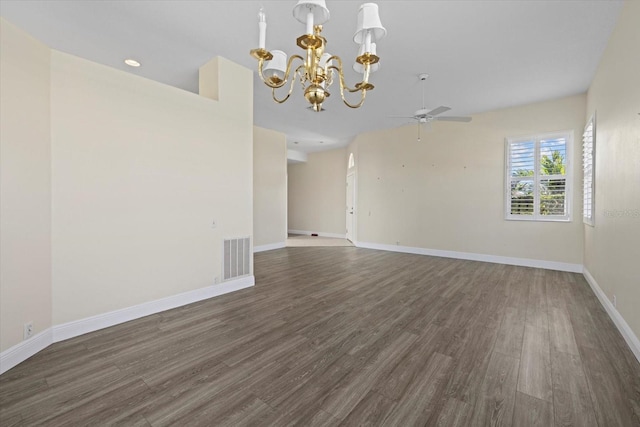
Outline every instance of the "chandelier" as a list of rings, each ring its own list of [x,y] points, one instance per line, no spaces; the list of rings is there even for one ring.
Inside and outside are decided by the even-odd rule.
[[[272,96],[275,102],[283,103],[289,99],[296,81],[299,81],[304,90],[304,95],[314,111],[318,112],[322,110],[322,104],[330,94],[327,90],[337,78],[343,102],[350,108],[358,108],[363,105],[367,92],[375,88],[369,81],[370,74],[379,68],[379,58],[376,54],[376,41],[382,39],[387,33],[380,21],[377,3],[363,3],[359,9],[357,19],[357,29],[353,38],[354,42],[359,45],[359,53],[352,68],[362,75],[362,80],[352,88],[346,85],[344,76],[342,59],[325,51],[327,40],[321,35],[322,24],[329,20],[330,14],[324,0],[299,0],[293,10],[293,15],[297,20],[306,25],[306,33],[297,38],[297,45],[306,51],[306,59],[299,55],[293,55],[287,59],[287,54],[280,50],[267,51],[265,47],[266,43],[266,16],[261,8],[259,15],[259,47],[250,51],[251,55],[258,60],[258,73],[263,82],[272,90]],[[345,92],[360,94],[359,102],[350,104],[345,97]],[[290,82],[287,94],[282,98],[276,97],[276,90],[285,86]],[[298,67],[292,68],[295,59],[302,62]]]

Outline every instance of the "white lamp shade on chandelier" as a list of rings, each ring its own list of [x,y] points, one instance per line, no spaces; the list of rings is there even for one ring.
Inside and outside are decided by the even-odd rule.
[[[371,73],[379,69],[379,58],[376,52],[376,42],[386,36],[386,29],[382,26],[378,12],[378,6],[374,3],[365,3],[360,6],[357,17],[357,28],[353,39],[360,47],[353,69],[362,75],[362,80],[352,88],[345,83],[343,71],[343,60],[339,57],[325,52],[327,41],[322,35],[322,25],[330,19],[330,13],[324,0],[299,0],[293,9],[293,17],[305,25],[306,32],[296,39],[296,44],[306,52],[305,57],[295,54],[289,57],[284,51],[278,50],[270,51],[266,49],[266,16],[262,8],[258,16],[259,40],[257,49],[251,50],[250,54],[258,60],[258,72],[261,79],[272,91],[273,100],[278,103],[284,103],[291,95],[296,79],[302,83],[305,98],[311,103],[314,111],[322,111],[322,103],[330,94],[328,89],[335,80],[339,83],[340,95],[344,103],[351,108],[358,108],[363,105],[367,92],[375,88],[368,80]],[[288,92],[282,99],[276,96],[276,89],[281,88],[291,80]],[[360,101],[351,104],[345,97],[345,93],[360,93]],[[301,61],[302,65],[294,66],[294,61]]]
[[[358,12],[357,25],[357,29],[354,35],[354,42],[361,44],[365,43],[368,33],[371,37],[371,42],[378,40],[380,40],[385,37],[387,32],[385,28],[383,27],[379,16],[378,5],[374,3],[366,3],[361,5]]]
[[[271,53],[273,56],[273,58],[265,63],[264,70],[264,74],[269,77],[274,76],[278,77],[280,80],[284,80],[286,70],[287,66],[287,54],[280,50],[272,50]]]
[[[322,25],[330,19],[330,13],[324,0],[318,0],[312,1],[306,0],[299,0],[293,10],[293,16],[300,22],[306,25],[307,30],[306,34],[313,34],[313,29],[315,25]]]

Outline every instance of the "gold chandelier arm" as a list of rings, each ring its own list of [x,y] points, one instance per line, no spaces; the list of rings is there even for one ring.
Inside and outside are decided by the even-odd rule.
[[[339,82],[341,98],[346,105],[351,108],[359,108],[364,102],[366,95],[367,89],[363,86],[353,89],[346,86],[344,82],[344,77],[341,71],[338,70],[340,78],[340,82]],[[360,101],[356,104],[350,104],[346,99],[344,93],[345,89],[351,93],[356,92],[361,92],[361,97]],[[332,66],[329,68],[337,69],[336,67]]]
[[[343,88],[352,93],[357,92],[361,90],[357,85],[356,88],[351,88],[346,85],[343,72],[343,66],[341,58],[335,55],[330,57],[327,61],[327,63],[334,60],[338,63],[337,67],[334,65],[329,66],[328,69],[336,70],[339,76],[340,85],[342,92]],[[366,81],[363,82],[366,83]]]
[[[258,69],[258,73],[262,81],[270,88],[275,89],[282,87],[286,84],[289,78],[290,73],[292,64],[294,59],[299,59],[304,62],[304,60],[301,56],[297,55],[292,55],[288,60],[284,78],[285,79],[273,81],[269,78],[265,78],[263,71],[264,59],[259,59]]]
[[[358,108],[362,106],[365,100],[367,91],[366,89],[362,89],[361,92],[361,97],[360,101],[356,104],[350,104],[345,98],[343,89],[341,84],[340,89],[341,97],[345,105],[349,107],[354,109]]]
[[[346,90],[351,93],[358,92],[362,90],[362,89],[358,87],[354,88],[350,88],[350,87],[346,85],[344,77],[342,70],[337,67],[332,65],[332,66],[328,67],[329,69],[336,70],[338,74],[341,91]]]
[[[296,76],[299,72],[301,68],[305,68],[303,67],[305,66],[301,65],[296,68],[296,69],[290,83],[290,87],[286,96],[282,99],[278,99],[276,96],[275,92],[277,88],[272,88],[272,97],[274,101],[281,104],[288,100],[293,90],[294,85],[296,80]]]
[[[286,96],[282,99],[278,99],[276,96],[275,92],[276,88],[273,88],[272,91],[272,97],[274,101],[280,104],[281,104],[288,100],[292,92],[293,84],[292,84]]]
[[[354,89],[346,85],[343,72],[343,67],[341,58],[337,56],[333,56],[328,59],[330,60],[335,60],[338,64],[338,66],[331,65],[328,69],[336,70],[339,76],[339,84],[341,97],[345,105],[354,109],[361,107],[365,101],[367,90],[374,87],[367,82],[369,74],[369,64],[365,64],[364,80],[360,83],[358,83]],[[351,93],[357,92],[361,93],[360,101],[356,104],[351,104],[346,100],[344,92],[346,90]]]

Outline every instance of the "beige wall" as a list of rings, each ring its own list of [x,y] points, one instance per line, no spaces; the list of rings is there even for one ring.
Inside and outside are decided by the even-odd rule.
[[[416,125],[359,135],[349,148],[356,153],[357,181],[357,241],[361,242],[404,246],[578,264],[582,264],[582,247],[580,143],[585,111],[585,96],[581,95],[476,115],[469,124],[435,122],[430,132],[424,133],[418,143]],[[572,157],[574,171],[573,188],[573,219],[570,223],[509,221],[504,220],[505,138],[565,130],[574,130],[574,151]]]
[[[211,285],[221,277],[221,254],[222,238],[252,236],[252,72],[223,59],[215,60],[204,68],[214,68],[222,86],[236,87],[232,97],[221,92],[219,102],[53,50],[51,74],[53,203],[53,324],[59,324],[127,307]]]
[[[0,343],[1,352],[23,341],[23,324],[32,321],[36,334],[50,327],[52,319],[51,306],[51,189],[50,112],[50,50],[45,46],[0,17],[0,230]]]
[[[640,337],[640,274],[638,267],[640,236],[640,114],[640,55],[638,51],[640,44],[640,2],[627,0],[620,15],[619,21],[613,32],[588,93],[588,104],[584,122],[596,111],[596,178],[595,223],[593,227],[585,225],[585,240],[584,263],[586,268],[606,295],[612,300],[615,294],[617,301],[617,309],[636,335]]]
[[[287,157],[286,136],[279,132],[258,127],[254,127],[253,134],[253,192],[254,196],[253,203],[253,241],[254,247],[266,245],[284,244],[287,236]]]
[[[288,229],[320,233],[345,235],[346,180],[348,154],[345,148],[309,154],[307,162],[288,165]]]

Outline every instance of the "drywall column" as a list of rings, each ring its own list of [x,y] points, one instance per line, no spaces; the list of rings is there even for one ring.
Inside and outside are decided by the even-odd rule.
[[[252,236],[253,111],[251,71],[219,57],[202,67],[202,78],[211,88],[218,84],[217,101],[53,50],[51,78],[53,185],[53,317],[56,326],[214,285],[222,276],[222,239]]]
[[[254,249],[259,251],[280,247],[284,247],[287,235],[287,157],[286,136],[279,132],[258,127],[254,127],[254,168],[253,185],[254,203],[253,207],[254,233]]]

